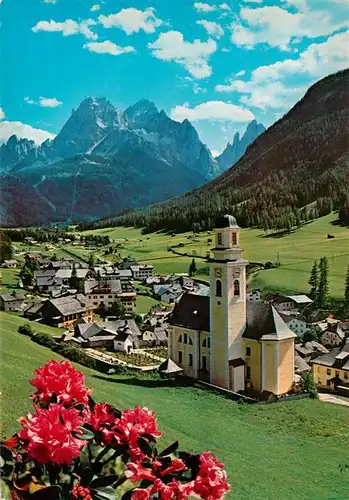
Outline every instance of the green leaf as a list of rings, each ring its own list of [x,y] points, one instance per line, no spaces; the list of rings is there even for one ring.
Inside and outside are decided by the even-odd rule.
[[[138,445],[142,452],[146,454],[147,456],[151,456],[152,454],[152,448],[148,441],[142,437],[138,437],[137,441],[138,443]]]
[[[111,486],[106,486],[108,487],[104,487],[96,489],[92,489],[92,490],[94,494],[93,496],[94,500],[115,500],[116,496],[116,492],[115,491]]]
[[[6,446],[3,444],[1,444],[0,449],[0,455],[4,460],[5,461],[13,461],[13,454],[11,450]]]
[[[177,450],[179,446],[179,442],[177,441],[171,445],[160,453],[159,456],[160,457],[165,457],[170,455],[176,451],[178,451]]]
[[[38,490],[31,495],[29,496],[34,500],[59,500],[61,491],[61,487],[58,485],[53,485],[55,486],[44,487]]]
[[[118,479],[118,475],[114,474],[110,475],[107,475],[99,477],[91,481],[90,486],[92,488],[98,488],[103,487],[110,486],[115,483]]]
[[[84,487],[85,486],[89,485],[93,478],[94,474],[91,468],[89,467],[85,467],[82,474],[81,479],[81,483]]]
[[[83,440],[92,440],[94,437],[94,433],[91,431],[83,427],[80,428],[81,432],[82,433],[72,432],[72,435],[78,439]]]

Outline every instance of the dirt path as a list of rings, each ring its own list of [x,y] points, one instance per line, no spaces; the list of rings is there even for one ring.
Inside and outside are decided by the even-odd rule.
[[[319,397],[319,399],[322,401],[328,402],[329,403],[338,404],[349,407],[349,401],[346,401],[334,395],[330,394],[321,394],[320,392]]]

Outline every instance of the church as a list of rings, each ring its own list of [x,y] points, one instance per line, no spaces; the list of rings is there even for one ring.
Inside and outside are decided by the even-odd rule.
[[[210,297],[186,293],[174,309],[170,319],[169,342],[169,357],[182,368],[185,375],[208,382],[216,386],[237,392],[252,389],[258,392],[268,391],[278,396],[289,392],[292,388],[294,380],[294,344],[295,334],[291,331],[273,306],[269,304],[248,302],[246,290],[246,267],[248,263],[243,257],[243,250],[240,246],[240,229],[234,217],[226,214],[215,221],[215,245],[208,260],[210,267]]]

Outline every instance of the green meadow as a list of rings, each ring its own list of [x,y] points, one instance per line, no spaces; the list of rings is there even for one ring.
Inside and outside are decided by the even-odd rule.
[[[349,264],[349,229],[335,225],[336,215],[331,214],[308,224],[290,234],[281,237],[271,234],[265,234],[261,229],[242,229],[240,243],[244,250],[244,257],[251,262],[280,262],[280,268],[260,271],[252,276],[252,286],[260,287],[264,291],[279,291],[287,293],[307,293],[309,274],[314,260],[318,260],[323,256],[327,256],[329,263],[329,275],[330,295],[336,298],[342,298],[344,293],[344,283],[346,270]],[[153,264],[157,272],[161,274],[187,272],[192,257],[184,257],[168,252],[168,247],[182,242],[186,246],[176,249],[182,253],[195,254],[205,257],[207,252],[213,246],[209,239],[213,239],[213,234],[201,233],[194,238],[190,232],[171,237],[167,234],[159,233],[143,235],[139,229],[119,227],[121,228],[107,228],[87,232],[82,234],[93,234],[108,235],[117,243],[121,244],[120,252],[123,257],[129,256],[144,264]],[[197,258],[198,277],[208,280],[207,265],[204,260]],[[335,237],[329,240],[327,234],[331,234]]]
[[[349,493],[349,473],[345,466],[349,461],[348,445],[349,439],[349,408],[308,399],[285,403],[252,406],[240,405],[217,394],[192,387],[172,386],[167,380],[135,378],[131,375],[108,376],[77,366],[85,373],[87,384],[93,388],[93,395],[96,400],[105,400],[123,409],[140,405],[149,407],[156,412],[160,428],[165,433],[161,441],[163,447],[178,439],[183,450],[194,452],[209,450],[217,454],[226,466],[232,490],[228,498],[239,500],[345,500]],[[7,313],[0,313],[1,336],[0,343],[2,365],[0,375],[1,438],[8,436],[18,429],[17,419],[32,408],[28,397],[32,391],[28,381],[32,376],[34,370],[50,359],[63,359],[17,332],[18,325],[23,324],[23,319]],[[44,326],[33,325],[38,330],[45,330]]]

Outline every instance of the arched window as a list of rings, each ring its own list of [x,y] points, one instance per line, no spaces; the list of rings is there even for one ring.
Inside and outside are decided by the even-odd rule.
[[[193,345],[193,342],[191,337],[189,335],[188,338],[188,343],[189,345]]]
[[[207,340],[207,347],[210,348],[210,337],[208,337]]]
[[[180,335],[178,339],[178,343],[182,343],[182,335]]]
[[[221,280],[216,280],[216,297],[222,297],[222,284]]]
[[[206,347],[206,343],[207,339],[205,338],[202,343],[202,347]]]
[[[222,245],[222,233],[217,233],[217,245]]]
[[[240,296],[240,284],[239,280],[235,280],[234,283],[234,296]]]
[[[233,232],[232,235],[232,245],[237,245],[237,236],[236,232]]]

